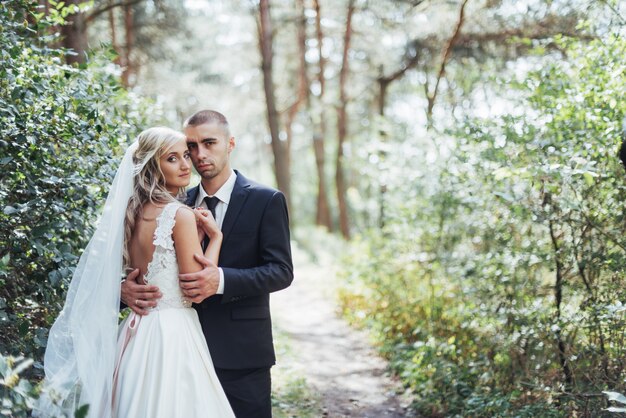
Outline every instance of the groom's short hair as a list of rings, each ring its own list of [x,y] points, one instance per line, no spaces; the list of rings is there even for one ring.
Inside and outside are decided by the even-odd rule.
[[[224,115],[219,112],[211,110],[201,110],[198,111],[188,118],[187,118],[183,124],[183,128],[199,126],[205,124],[210,124],[214,123],[220,125],[224,130],[226,134],[230,137],[230,132],[229,125],[228,121]]]

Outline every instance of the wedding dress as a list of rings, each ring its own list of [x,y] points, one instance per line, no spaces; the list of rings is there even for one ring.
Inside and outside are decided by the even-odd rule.
[[[234,417],[233,413],[215,372],[197,314],[189,301],[184,300],[178,281],[178,267],[172,234],[177,210],[183,205],[177,201],[167,204],[158,217],[153,243],[155,247],[152,260],[149,264],[144,279],[148,284],[158,286],[163,296],[157,301],[158,305],[148,315],[141,317],[133,313],[121,324],[118,339],[118,361],[114,377],[113,416],[119,418],[132,417],[136,418],[209,417]]]

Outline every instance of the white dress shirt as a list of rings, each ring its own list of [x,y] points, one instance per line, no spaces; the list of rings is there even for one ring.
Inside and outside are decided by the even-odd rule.
[[[209,209],[204,201],[204,197],[217,197],[219,201],[216,206],[215,211],[215,219],[218,226],[221,230],[228,207],[237,176],[235,172],[231,169],[231,174],[225,183],[219,188],[215,194],[211,196],[207,194],[201,183],[199,186],[199,191],[195,203],[195,207],[201,207],[205,209]],[[220,279],[219,285],[217,290],[217,294],[224,294],[224,274],[222,269],[218,267],[219,271]]]

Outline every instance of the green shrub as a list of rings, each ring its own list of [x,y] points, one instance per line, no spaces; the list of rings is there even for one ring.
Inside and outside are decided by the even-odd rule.
[[[30,417],[29,413],[35,404],[37,397],[37,390],[29,381],[20,377],[20,374],[32,366],[33,361],[22,357],[6,357],[0,354],[0,399],[2,403],[0,407],[0,416],[23,417]]]
[[[345,317],[373,330],[394,371],[414,390],[416,409],[428,416],[600,416],[607,405],[601,390],[624,390],[624,316],[621,302],[626,298],[626,174],[616,155],[621,141],[621,122],[626,112],[626,86],[625,41],[614,36],[587,44],[569,43],[558,39],[570,60],[546,65],[517,85],[521,99],[512,113],[495,119],[469,119],[460,130],[450,132],[456,142],[449,153],[444,152],[436,165],[417,160],[407,170],[420,173],[420,166],[429,170],[412,185],[404,184],[387,200],[397,202],[383,231],[373,231],[356,244],[344,267],[345,288],[340,294]]]
[[[0,77],[0,352],[20,353],[36,359],[41,358],[46,339],[47,330],[62,306],[66,289],[79,255],[89,239],[99,206],[102,202],[119,159],[121,149],[140,131],[159,118],[155,108],[148,102],[121,88],[116,70],[106,53],[94,54],[89,64],[80,68],[64,65],[63,52],[49,47],[48,25],[44,18],[36,20],[32,1],[0,2],[0,49],[2,56]]]

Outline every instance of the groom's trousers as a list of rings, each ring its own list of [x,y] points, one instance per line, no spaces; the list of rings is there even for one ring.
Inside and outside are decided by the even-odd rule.
[[[237,370],[216,368],[216,372],[232,408],[237,418],[271,418],[272,414],[271,409],[271,377],[270,368],[250,369]]]

